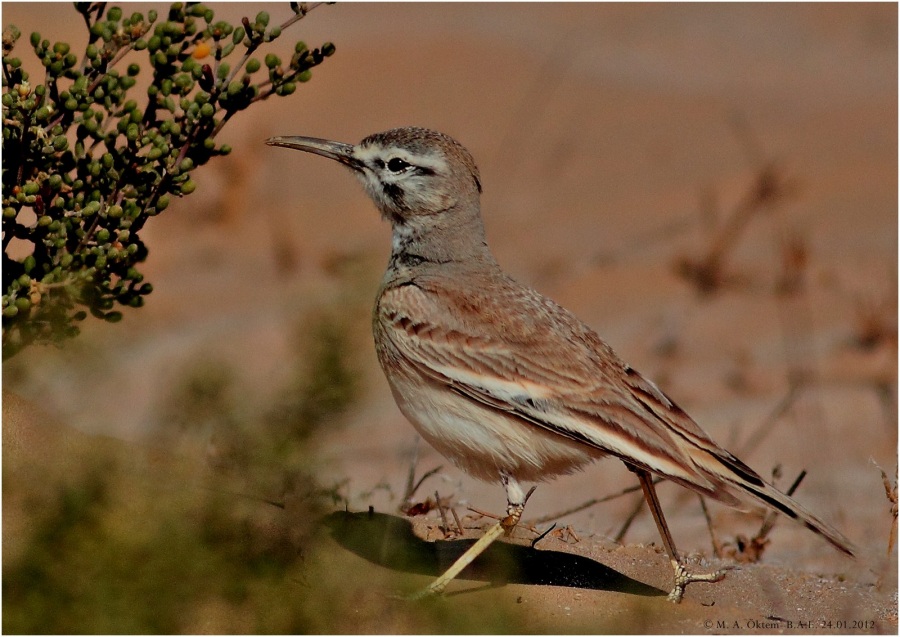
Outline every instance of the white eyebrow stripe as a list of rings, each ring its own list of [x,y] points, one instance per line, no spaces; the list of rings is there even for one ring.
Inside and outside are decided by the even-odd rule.
[[[414,156],[405,152],[402,154],[395,155],[415,166],[431,170],[432,172],[443,173],[447,172],[447,165],[445,160],[439,155]]]
[[[418,155],[401,148],[397,148],[388,150],[380,146],[355,147],[353,154],[359,160],[367,164],[375,160],[382,160],[385,164],[392,158],[398,158],[414,166],[430,170],[434,172],[447,172],[447,164],[445,159],[438,154]]]

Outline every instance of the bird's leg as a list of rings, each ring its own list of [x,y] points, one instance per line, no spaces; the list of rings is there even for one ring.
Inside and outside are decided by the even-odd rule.
[[[500,521],[500,524],[503,528],[506,536],[510,535],[521,518],[526,503],[534,489],[533,487],[526,495],[523,491],[521,487],[516,480],[504,472],[501,472],[501,481],[506,491],[507,499],[507,517]]]
[[[726,573],[724,569],[709,573],[689,573],[679,557],[660,505],[650,473],[641,469],[629,465],[630,470],[636,474],[640,482],[646,500],[674,569],[674,586],[667,599],[676,604],[682,600],[687,585],[694,582],[717,582],[724,578]]]
[[[524,494],[518,482],[512,477],[502,472],[501,479],[507,494],[507,517],[492,525],[479,540],[463,553],[448,569],[426,588],[412,595],[411,599],[415,600],[434,595],[440,595],[449,583],[465,568],[491,545],[497,539],[502,535],[509,535],[515,527],[521,517],[526,502],[531,493]]]

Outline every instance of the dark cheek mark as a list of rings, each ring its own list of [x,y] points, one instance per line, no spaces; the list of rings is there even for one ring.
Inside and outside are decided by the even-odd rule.
[[[382,187],[385,195],[396,207],[401,207],[403,202],[403,192],[401,188],[395,184],[383,184]]]

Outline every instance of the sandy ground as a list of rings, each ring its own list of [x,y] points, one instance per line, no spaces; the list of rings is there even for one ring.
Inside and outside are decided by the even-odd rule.
[[[72,348],[27,351],[4,366],[4,385],[81,431],[144,444],[161,425],[175,378],[201,358],[230,368],[245,395],[264,401],[283,380],[295,325],[311,316],[339,314],[352,334],[362,393],[349,412],[318,439],[321,480],[339,482],[351,510],[396,516],[416,439],[391,400],[367,335],[367,313],[389,251],[389,232],[350,175],[324,160],[262,145],[271,134],[302,134],[353,142],[373,132],[401,125],[429,126],[453,135],[471,150],[481,170],[487,236],[499,261],[515,276],[568,307],[605,337],[628,363],[654,379],[716,438],[764,475],[780,465],[784,487],[806,469],[797,498],[840,528],[862,548],[860,560],[848,560],[802,529],[779,521],[760,564],[744,566],[718,585],[693,587],[680,607],[590,575],[549,585],[536,579],[442,600],[465,613],[471,597],[498,595],[534,615],[536,632],[584,632],[597,625],[616,632],[897,632],[896,549],[886,556],[892,514],[874,461],[892,473],[896,467],[897,107],[897,13],[895,5],[455,5],[343,4],[316,9],[293,33],[313,46],[333,40],[338,50],[292,98],[266,103],[225,130],[235,153],[198,174],[198,191],[147,226],[145,240],[152,250],[144,271],[156,289],[145,308],[116,325],[88,325]],[[670,574],[651,519],[642,511],[619,545],[611,541],[636,503],[634,494],[553,519],[575,535],[549,534],[523,561],[549,550],[590,559],[588,570],[603,568],[657,589],[667,589]],[[724,258],[725,286],[706,296],[677,272],[676,263],[706,255],[717,232],[767,174],[765,185],[789,185],[752,217]],[[610,461],[538,488],[524,516],[535,521],[632,486],[622,465]],[[498,513],[504,506],[501,488],[470,480],[422,444],[416,461],[417,475],[443,465],[416,493],[417,502],[438,491],[462,516],[469,506]],[[711,541],[697,497],[666,484],[659,492],[681,551],[711,555]],[[52,39],[73,37],[70,6],[4,3],[3,21]],[[721,542],[755,533],[760,519],[711,504],[710,515]],[[335,532],[332,541],[346,548],[348,577],[366,576],[376,559]],[[372,623],[362,602],[348,632],[415,632],[414,627]],[[414,523],[420,538],[444,540],[434,511]],[[787,270],[800,275],[794,294],[779,293]],[[799,369],[810,379],[792,394],[789,378]],[[534,535],[523,529],[513,542],[527,548]],[[222,16],[239,18],[242,8],[219,7]],[[273,20],[288,8],[272,6]]]

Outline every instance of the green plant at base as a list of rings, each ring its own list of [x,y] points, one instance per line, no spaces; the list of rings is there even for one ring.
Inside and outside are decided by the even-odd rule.
[[[273,40],[317,5],[290,3],[294,14],[280,25],[270,26],[270,15],[264,11],[236,26],[214,19],[214,12],[202,4],[174,3],[162,22],[155,11],[126,13],[122,8],[101,3],[74,3],[89,31],[89,41],[80,59],[65,42],[51,43],[32,32],[29,43],[45,68],[43,83],[32,83],[12,51],[22,33],[12,24],[3,31],[2,86],[3,137],[2,204],[3,254],[3,359],[32,343],[58,342],[78,334],[77,322],[91,315],[114,323],[123,317],[116,305],[140,307],[152,289],[138,268],[148,251],[138,235],[148,219],[167,209],[172,197],[188,196],[197,187],[190,174],[215,156],[229,154],[231,147],[216,143],[216,136],[235,114],[268,97],[291,95],[335,49],[331,42],[310,51],[302,41],[295,44],[293,57],[285,64],[273,53],[254,58],[260,46]],[[144,104],[130,95],[142,66],[131,62],[124,70],[116,67],[131,51],[145,55],[153,73]],[[229,64],[236,49],[244,51],[236,63]]]

